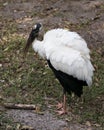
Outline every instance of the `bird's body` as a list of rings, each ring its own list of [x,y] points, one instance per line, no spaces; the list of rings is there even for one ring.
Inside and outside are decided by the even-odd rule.
[[[61,29],[54,29],[52,30],[47,32],[44,36],[43,41],[41,41],[35,40],[33,43],[33,48],[37,53],[38,51],[39,55],[47,60],[50,67],[54,72],[54,74],[57,70],[57,74],[58,72],[62,72],[74,78],[73,79],[74,81],[75,79],[75,78],[80,81],[82,80],[82,85],[80,82],[79,84],[84,86],[86,85],[90,86],[92,83],[93,70],[94,70],[92,65],[90,61],[90,57],[89,52],[90,52],[84,39],[83,39],[75,32],[71,32],[67,30]],[[68,80],[70,84],[71,83],[70,80],[72,79],[72,78]],[[67,86],[69,90],[70,86],[67,85]],[[58,78],[58,77],[55,73],[56,77]],[[65,77],[64,79],[62,78],[65,82]],[[74,87],[73,85],[71,86],[73,88]],[[54,67],[54,71],[53,69]],[[78,85],[77,83],[76,85]]]
[[[39,52],[37,53],[42,57],[47,60],[49,66],[52,70],[59,81],[63,87],[64,88],[64,92],[68,92],[69,93],[73,92],[78,96],[80,97],[83,92],[83,86],[91,86],[92,82],[92,78],[94,69],[91,63],[90,58],[90,54],[89,56],[90,51],[87,46],[87,45],[85,41],[80,35],[75,32],[73,32],[63,29],[53,29],[47,32],[46,33],[43,38],[43,41],[38,41],[36,38],[32,43],[32,45],[35,52]]]

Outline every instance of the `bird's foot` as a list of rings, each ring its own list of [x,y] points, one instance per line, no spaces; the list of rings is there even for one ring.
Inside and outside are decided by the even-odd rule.
[[[67,114],[67,111],[63,108],[62,107],[60,111],[56,111],[58,112],[58,116],[59,115]]]
[[[58,110],[62,108],[63,107],[63,103],[58,103],[56,106]]]

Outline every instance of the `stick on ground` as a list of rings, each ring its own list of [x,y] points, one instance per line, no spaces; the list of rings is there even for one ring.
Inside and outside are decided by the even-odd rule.
[[[35,110],[36,108],[36,106],[32,104],[28,105],[29,104],[18,104],[8,103],[4,103],[4,107],[10,109],[18,109],[31,110]]]

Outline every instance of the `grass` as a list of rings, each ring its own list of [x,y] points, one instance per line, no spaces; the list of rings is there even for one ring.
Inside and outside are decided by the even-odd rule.
[[[13,123],[11,122],[13,121],[8,118],[3,115],[5,114],[0,113],[0,130],[20,130],[15,128],[19,127],[18,126],[18,123]]]
[[[35,54],[35,58],[32,50],[29,51],[26,58],[24,58],[23,51],[24,46],[26,42],[26,39],[17,34],[17,29],[15,25],[16,24],[10,24],[12,25],[7,28],[9,30],[2,30],[2,36],[0,50],[0,65],[1,63],[0,72],[1,77],[0,82],[0,97],[1,105],[5,102],[21,103],[25,103],[30,104],[30,103],[39,104],[43,106],[43,108],[47,106],[45,97],[50,98],[54,99],[48,102],[51,104],[55,104],[56,102],[61,100],[62,93],[62,89],[59,84],[57,80],[55,80],[55,78],[53,74],[46,64],[46,62],[40,58],[37,54]],[[92,88],[87,88],[87,86],[84,90],[83,98],[84,102],[76,100],[76,98],[72,98],[70,103],[71,111],[72,112],[74,116],[72,116],[71,120],[75,120],[81,123],[86,123],[86,121],[90,121],[94,126],[98,126],[99,129],[104,127],[103,120],[104,116],[103,113],[104,87],[104,57],[101,56],[101,53],[104,49],[104,44],[102,47],[98,46],[98,48],[91,48],[92,52],[91,56],[93,60],[94,61],[92,61],[95,67],[94,79],[93,83]],[[1,114],[0,119],[0,123],[2,124],[2,128],[3,127],[7,126],[13,123],[7,119]],[[70,115],[66,116],[68,117],[70,121]],[[68,95],[68,100],[69,102],[70,98]],[[12,126],[13,129],[16,126]],[[17,35],[12,35],[15,33]]]

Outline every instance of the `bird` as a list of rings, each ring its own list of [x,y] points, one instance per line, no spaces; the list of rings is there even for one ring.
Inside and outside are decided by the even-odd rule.
[[[43,40],[38,40],[40,29],[41,31],[42,25],[41,23],[36,23],[33,27],[30,33],[26,44],[24,50],[25,53],[27,53],[30,46],[31,45],[35,52],[39,54],[42,58],[46,60],[48,65],[53,72],[56,78],[57,78],[61,85],[63,89],[63,101],[62,103],[58,103],[57,107],[58,109],[58,113],[61,115],[67,113],[66,102],[66,93],[71,94],[73,93],[79,97],[83,94],[83,87],[86,86],[91,86],[94,73],[94,68],[91,62],[90,54],[90,50],[88,47],[87,43],[78,33],[73,31],[69,31],[68,29],[58,28],[54,28],[46,32],[43,37]]]

